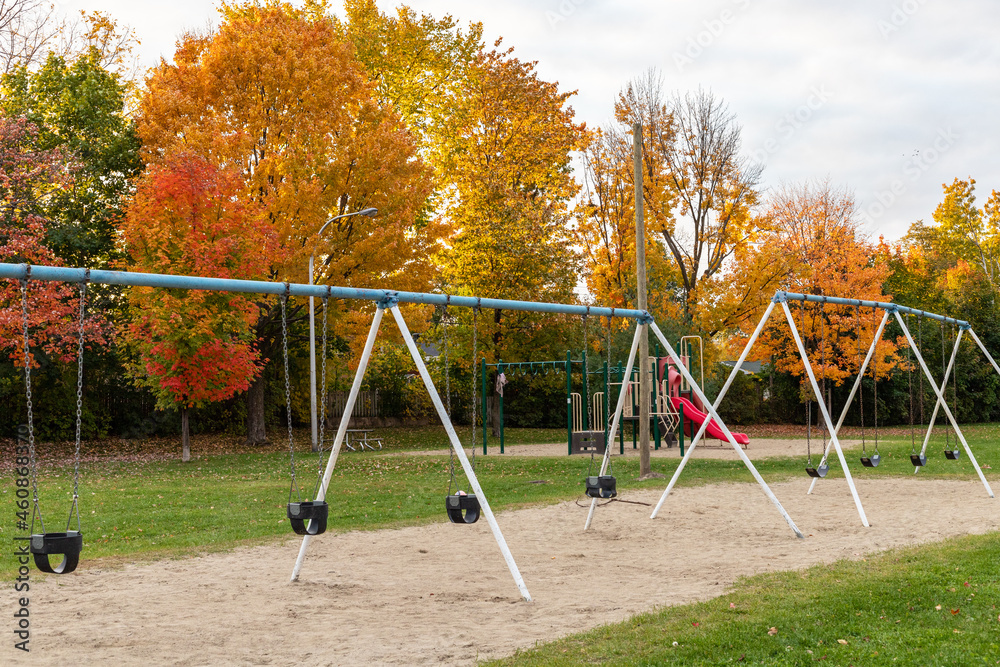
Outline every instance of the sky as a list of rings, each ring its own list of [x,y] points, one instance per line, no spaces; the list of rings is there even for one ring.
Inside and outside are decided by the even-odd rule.
[[[786,184],[823,180],[854,193],[864,230],[874,238],[899,239],[918,218],[930,222],[945,183],[971,177],[977,180],[980,206],[1000,183],[1000,160],[996,159],[1000,102],[1000,3],[992,0],[607,0],[409,0],[410,8],[439,17],[449,13],[461,23],[482,22],[489,44],[500,36],[520,59],[536,61],[540,76],[576,93],[571,102],[579,118],[593,128],[610,123],[617,91],[655,67],[667,91],[683,94],[703,87],[725,102],[741,126],[745,152],[765,165],[763,186],[772,191]],[[172,56],[177,35],[217,23],[216,3],[209,0],[57,0],[64,12],[101,9],[134,29],[141,42],[141,57],[147,66]],[[400,2],[379,0],[381,10],[391,12]]]

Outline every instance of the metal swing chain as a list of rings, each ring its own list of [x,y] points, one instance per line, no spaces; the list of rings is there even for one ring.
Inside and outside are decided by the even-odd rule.
[[[285,282],[285,293],[280,298],[282,330],[284,377],[286,405],[288,438],[290,455],[291,479],[291,484],[289,492],[289,502],[291,502],[293,490],[301,503],[301,494],[297,486],[295,469],[293,435],[290,390],[288,345],[287,304],[290,288],[289,283]]]
[[[608,321],[606,341],[606,372],[605,377],[608,378],[606,388],[604,401],[605,407],[605,414],[608,414],[610,408],[611,390],[610,384],[611,360],[612,324],[612,317],[607,317]],[[610,424],[606,424],[606,419],[604,426],[608,433],[608,436],[613,439],[615,434],[611,433],[610,428]],[[613,450],[609,457],[609,472],[613,474],[612,462],[613,458]],[[611,447],[614,442],[606,442],[605,447]],[[659,406],[656,406],[656,411],[659,412]]]
[[[79,319],[77,368],[76,421],[74,471],[73,490],[73,499],[67,523],[66,532],[69,532],[72,519],[75,512],[77,520],[77,532],[82,532],[78,506],[79,492],[79,473],[81,442],[82,400],[83,374],[85,298],[86,299],[87,284],[86,280],[79,285],[80,296],[79,301]],[[87,269],[87,276],[89,279],[89,269]]]
[[[821,390],[822,394],[821,399],[825,405],[827,402],[827,378],[826,355],[825,312],[820,304],[821,344],[821,353],[822,373],[823,373]],[[827,426],[825,422],[822,430],[823,436],[823,455],[820,461],[820,466],[824,463],[826,456]],[[826,413],[829,414],[829,406]]]
[[[946,324],[942,320],[941,325],[942,362],[942,387],[943,391],[941,393],[942,397],[946,398],[947,385],[945,384],[947,380],[946,339]],[[950,450],[950,426],[948,426],[944,429],[946,436],[946,449]]]
[[[20,281],[22,308],[24,362],[26,393],[27,421],[29,449],[29,461],[33,500],[33,507],[30,533],[34,535],[34,526],[36,514],[41,527],[41,532],[45,533],[44,523],[39,504],[37,481],[37,466],[35,448],[33,424],[33,414],[30,365],[29,358],[29,334],[27,298],[27,278]]]
[[[858,379],[859,400],[861,428],[863,456],[867,458],[866,446],[864,412],[863,407],[864,403],[863,396],[863,375]],[[860,346],[860,334],[862,330],[860,315],[860,307],[856,303],[855,310],[858,336],[856,346],[858,367],[860,376],[862,369],[862,360]]]
[[[450,390],[450,369],[449,346],[449,340],[446,321],[447,317],[447,306],[444,307],[441,321],[444,327],[444,367],[445,379],[447,412],[450,418],[452,412]],[[449,482],[448,495],[451,495],[452,487],[454,479],[454,460],[455,454],[453,446],[449,451]],[[472,441],[473,451],[475,448],[475,421],[473,417],[473,424],[472,431],[473,437]],[[473,358],[473,367],[476,361]]]
[[[925,417],[924,412],[924,400],[923,377],[923,373],[918,373],[919,386],[920,408],[920,421],[922,426]],[[922,320],[923,316],[921,313],[918,317],[918,351],[922,351]]]
[[[958,403],[957,392],[957,378],[958,370],[957,366],[958,362],[958,350],[957,350],[952,372],[953,388],[953,403],[955,410],[957,420]],[[953,331],[957,332],[957,324],[953,326]],[[958,447],[958,442],[956,439],[956,450]]]
[[[472,411],[472,434],[471,445],[472,453],[471,468],[475,471],[476,453],[476,441],[475,437],[476,431],[477,404],[478,398],[477,388],[478,352],[477,344],[478,342],[478,318],[479,308],[478,306],[473,309],[473,334],[472,385],[472,396],[473,400]],[[485,424],[485,413],[482,417]]]
[[[322,390],[321,395],[321,409],[319,425],[319,441],[318,476],[316,488],[312,498],[317,498],[322,482],[324,469],[323,464],[323,457],[325,430],[327,395],[327,339],[328,325],[327,320],[329,295],[330,289],[328,285],[327,295],[322,298],[322,315],[323,319],[322,336],[322,352],[321,375]]]
[[[913,360],[912,362],[913,351],[908,344],[907,349],[908,388],[909,396],[909,420],[911,436],[911,455],[916,454],[915,443],[914,416],[914,402],[912,381]]]
[[[589,312],[589,305],[587,311],[582,317],[584,328],[584,343],[583,348],[584,352],[583,359],[587,360],[587,351],[589,343],[589,324],[588,320]],[[586,422],[583,427],[588,430],[592,429],[593,422],[590,397],[585,395],[583,397],[586,408]],[[583,366],[583,378],[584,386],[586,387],[589,373],[589,369],[585,363]]]
[[[447,321],[448,316],[447,305],[443,310],[441,322],[444,328],[444,364],[445,380],[446,402],[447,413],[451,418],[452,412],[450,384],[450,369],[449,346],[448,326]]]
[[[807,463],[807,467],[812,467],[811,452],[811,399],[807,396]],[[800,315],[803,329],[806,321],[805,302],[804,300],[800,302],[799,306]],[[805,348],[805,343],[803,345]]]
[[[874,345],[873,350],[873,419],[874,445],[874,452],[877,456],[879,452],[878,410],[877,387],[878,387],[877,370],[877,362],[878,356],[877,345],[877,341],[873,341]],[[878,321],[878,311],[873,308],[873,331],[877,331]]]
[[[589,343],[589,324],[588,320],[589,312],[589,305],[586,312],[582,317],[584,332],[582,363],[583,386],[587,388],[588,372],[588,368],[586,362],[587,358],[587,351]],[[589,397],[585,391],[582,398],[586,407],[586,413],[584,427],[585,430],[591,430],[593,422]],[[592,451],[591,461],[587,471],[589,477],[593,467],[595,452]]]

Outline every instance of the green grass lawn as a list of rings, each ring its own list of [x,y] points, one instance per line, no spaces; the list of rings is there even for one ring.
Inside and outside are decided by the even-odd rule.
[[[733,664],[801,665],[818,663],[833,665],[994,665],[1000,663],[1000,534],[959,538],[918,548],[895,550],[861,561],[841,561],[800,571],[760,575],[739,580],[730,593],[706,602],[667,608],[566,638],[487,664],[517,667],[590,664],[613,665],[710,665]]]

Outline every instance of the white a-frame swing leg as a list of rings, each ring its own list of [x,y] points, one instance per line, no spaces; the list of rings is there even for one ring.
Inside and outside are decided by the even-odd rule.
[[[599,475],[605,475],[609,464],[612,448],[616,435],[627,394],[625,389],[627,385],[624,379],[619,390],[619,395],[608,439],[605,444],[605,450]],[[625,371],[621,378],[630,378],[638,347],[641,337],[646,334],[646,325],[637,322],[636,329],[627,362]],[[592,498],[585,525],[584,530],[588,530],[592,522],[598,498]]]
[[[920,452],[922,456],[926,455],[926,452],[935,422],[938,415],[941,401],[936,399],[934,409],[930,418],[927,431],[924,438]],[[963,331],[960,329],[954,346],[952,354],[944,375],[941,387],[946,390],[948,382],[952,373]],[[918,473],[922,467],[915,466],[914,474]]]
[[[678,370],[709,411],[709,417],[714,419],[723,432],[727,439],[768,497],[794,532],[800,538],[804,538],[804,536],[789,516],[745,453],[721,418],[716,409],[708,400],[702,389],[698,385],[658,327],[655,322],[650,324],[653,331],[664,347]]]
[[[953,414],[947,404],[939,387],[935,382],[902,317],[897,310],[895,315],[924,373],[936,395],[939,403],[943,408],[967,454],[978,474],[990,498],[995,496],[961,430]]]
[[[749,340],[726,382],[719,393],[713,406],[717,410],[731,385],[737,375],[774,309],[775,302],[771,301],[768,305],[765,312]],[[674,487],[698,443],[706,431],[709,421],[705,420],[691,441],[675,472],[652,512],[650,518],[655,519],[668,496]]]
[[[968,329],[969,334],[976,343],[997,373],[1000,375],[1000,367],[985,347],[972,328]]]
[[[481,510],[491,529],[500,550],[514,580],[524,600],[531,602],[532,599],[488,503],[474,471],[471,466],[460,441],[420,354],[398,307],[393,305],[391,310],[404,340],[447,433],[453,449],[481,506]]]
[[[323,501],[334,470],[343,440],[347,430],[362,383],[384,312],[383,307],[377,307],[355,376],[334,441],[329,458],[317,496],[315,501]],[[298,579],[311,536],[307,534],[304,536],[291,578],[292,583]]]
[[[885,311],[884,315],[874,337],[871,345],[862,365],[859,370],[855,382],[845,403],[835,428],[833,432],[838,434],[849,409],[852,404],[857,391],[863,378],[868,365],[875,352],[877,343],[881,338],[882,333],[889,317],[888,311]],[[829,454],[830,449],[833,445],[832,438],[827,444],[821,463],[825,463]],[[820,478],[813,478],[807,493],[811,494]]]
[[[837,453],[862,523],[866,527],[870,527],[839,441],[836,430],[833,425],[819,386],[817,382],[800,336],[795,325],[791,312],[786,301],[782,301],[782,305],[788,323],[801,357],[809,380],[815,395],[827,429],[830,433],[833,445]]]

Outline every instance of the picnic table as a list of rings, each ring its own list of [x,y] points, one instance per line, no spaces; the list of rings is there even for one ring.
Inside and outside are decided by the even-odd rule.
[[[346,447],[352,451],[363,451],[367,448],[373,451],[382,449],[382,438],[378,437],[371,437],[372,429],[347,429],[344,443]]]

